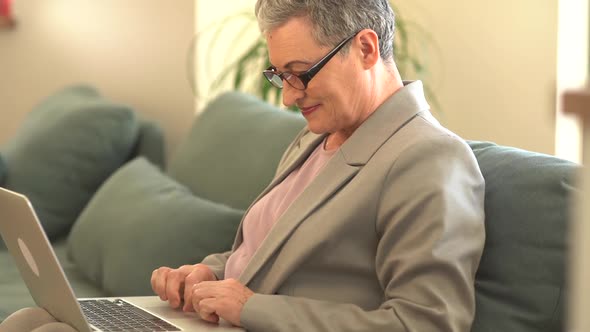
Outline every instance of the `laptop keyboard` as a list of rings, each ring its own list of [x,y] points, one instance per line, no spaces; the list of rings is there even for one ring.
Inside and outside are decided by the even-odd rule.
[[[181,331],[180,329],[142,309],[132,305],[122,300],[115,300],[97,299],[95,300],[79,300],[82,309],[89,323],[95,327],[105,332],[126,331]]]

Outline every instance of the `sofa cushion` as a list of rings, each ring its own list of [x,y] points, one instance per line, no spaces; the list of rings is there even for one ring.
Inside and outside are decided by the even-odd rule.
[[[132,156],[137,157],[141,156],[146,158],[153,164],[157,166],[161,169],[165,169],[165,143],[164,134],[160,126],[154,122],[146,120],[141,120],[140,123],[137,141],[132,153]]]
[[[217,202],[242,209],[247,208],[272,179],[281,156],[288,145],[305,125],[305,121],[300,114],[281,110],[255,97],[237,92],[231,92],[220,96],[210,103],[195,122],[186,140],[181,144],[170,162],[168,171],[171,176],[188,187],[198,196]]]
[[[49,238],[53,239],[66,233],[81,211],[104,180],[127,160],[136,140],[138,124],[134,112],[127,107],[104,99],[92,88],[85,86],[77,86],[64,89],[44,100],[28,114],[22,126],[13,139],[4,146],[3,153],[8,171],[5,183],[6,188],[25,194],[30,199]]]
[[[210,253],[227,251],[231,248],[237,227],[241,219],[243,212],[193,196],[190,191],[167,176],[144,158],[137,158],[120,169],[102,186],[82,213],[72,229],[68,242],[69,256],[73,259],[84,274],[110,294],[120,296],[151,294],[150,278],[153,270],[161,266],[177,267],[184,264],[197,263]]]
[[[577,166],[573,163],[550,156],[484,142],[470,142],[486,182],[485,204],[486,224],[486,243],[476,278],[476,315],[472,332],[495,331],[562,331],[565,274],[566,238],[568,214],[568,200],[572,190],[572,178]]]

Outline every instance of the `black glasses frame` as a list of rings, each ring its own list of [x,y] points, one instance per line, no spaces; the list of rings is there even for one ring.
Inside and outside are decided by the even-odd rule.
[[[263,74],[268,81],[274,86],[280,89],[284,87],[283,81],[285,81],[294,88],[300,90],[305,90],[311,80],[345,45],[348,42],[356,36],[361,31],[358,31],[341,42],[308,70],[298,75],[292,73],[287,71],[281,73],[272,65],[262,72]]]

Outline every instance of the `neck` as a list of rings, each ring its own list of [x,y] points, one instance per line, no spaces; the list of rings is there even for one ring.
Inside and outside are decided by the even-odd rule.
[[[394,63],[390,64],[386,64],[381,61],[378,65],[374,66],[372,71],[369,74],[366,95],[369,96],[363,121],[379,108],[383,103],[403,87],[403,82],[396,66]]]
[[[384,103],[385,101],[403,87],[403,82],[400,74],[395,63],[390,64],[384,64],[379,70],[383,71],[382,75],[385,79],[383,78],[384,84],[380,85],[382,89],[381,97],[379,103],[377,107]]]
[[[403,87],[403,82],[395,64],[387,65],[383,63],[374,67],[368,75],[366,89],[363,93],[367,96],[367,100],[363,109],[360,121],[357,126],[346,131],[341,131],[330,134],[326,140],[325,148],[329,150],[337,148],[343,144],[363,122],[385,102],[390,97]]]

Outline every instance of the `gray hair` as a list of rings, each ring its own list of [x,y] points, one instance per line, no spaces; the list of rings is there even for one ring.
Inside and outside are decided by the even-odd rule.
[[[320,46],[333,46],[356,32],[367,28],[375,31],[379,38],[380,57],[387,63],[393,62],[393,44],[395,20],[394,14],[388,0],[257,0],[255,11],[261,32],[265,34],[286,23],[289,19],[297,17],[306,17],[312,26],[313,37]]]

